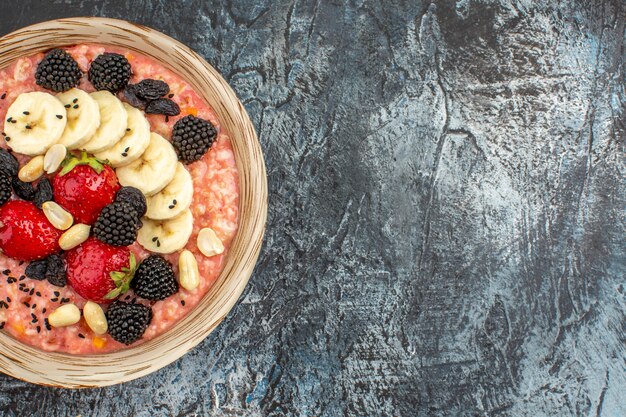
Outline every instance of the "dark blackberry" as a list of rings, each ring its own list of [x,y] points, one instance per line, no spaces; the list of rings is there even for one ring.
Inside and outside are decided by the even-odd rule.
[[[108,327],[108,332],[114,340],[124,344],[129,345],[136,341],[143,335],[149,324],[152,318],[152,311],[150,307],[139,304],[133,304],[124,302],[119,300],[112,303],[108,308],[106,312],[106,316]]]
[[[11,198],[13,193],[12,186],[12,182],[11,177],[0,171],[0,206],[5,204]]]
[[[136,210],[129,203],[123,202],[115,202],[106,206],[101,212],[93,227],[94,236],[102,242],[115,246],[128,246],[135,242],[140,225],[139,217]]]
[[[64,259],[60,255],[54,254],[47,258],[47,266],[45,276],[49,283],[55,286],[60,287],[65,287],[66,283],[66,267]]]
[[[35,193],[33,199],[34,204],[41,209],[44,202],[53,200],[53,189],[51,184],[48,178],[42,178],[39,182],[36,188]]]
[[[98,56],[91,64],[88,74],[89,80],[97,90],[107,90],[114,93],[125,88],[132,74],[131,66],[127,59],[122,55],[114,53],[105,53]]]
[[[18,173],[19,168],[19,164],[16,158],[11,153],[4,149],[0,148],[0,171],[11,177],[16,177]]]
[[[29,201],[33,201],[35,194],[35,190],[31,183],[21,181],[18,177],[14,177],[12,181],[13,190],[18,197],[24,200]]]
[[[60,49],[54,49],[44,56],[43,60],[39,64],[35,76],[37,85],[56,92],[63,92],[75,87],[79,84],[83,74],[79,67],[77,62],[73,59],[71,55],[64,50]]]
[[[178,155],[179,159],[187,164],[199,160],[211,147],[217,136],[217,132],[215,128],[209,121],[189,115],[178,120],[173,127],[172,138],[172,143]]]
[[[25,274],[28,278],[40,281],[45,279],[46,277],[47,263],[47,259],[43,259],[41,260],[31,261],[25,270]]]
[[[125,186],[121,187],[117,193],[115,200],[117,202],[125,202],[131,205],[136,211],[139,217],[143,217],[147,211],[147,204],[146,199],[144,195],[139,189],[129,186]]]
[[[161,256],[157,255],[151,255],[140,264],[131,283],[131,285],[136,295],[151,301],[163,300],[178,291],[178,284],[171,264]]]
[[[180,107],[172,100],[168,98],[158,98],[160,99],[153,100],[148,103],[145,109],[145,113],[150,114],[159,114],[169,116],[175,116],[180,114]]]
[[[168,94],[170,90],[168,84],[161,80],[149,79],[144,79],[135,85],[137,93],[139,97],[145,100],[155,100]]]

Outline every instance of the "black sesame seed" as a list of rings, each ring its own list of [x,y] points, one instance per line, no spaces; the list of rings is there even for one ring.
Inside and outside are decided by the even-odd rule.
[[[12,117],[10,117],[6,120],[8,123],[12,122]]]
[[[168,95],[168,99],[169,97],[170,99],[174,97],[174,94],[172,93]]]
[[[41,294],[38,290],[35,294],[39,297],[41,297]]]
[[[6,92],[4,93],[0,96],[0,99],[4,100],[6,97]]]
[[[8,142],[12,139],[10,137],[6,136],[5,139],[6,142]]]
[[[175,208],[175,205],[169,205],[169,207],[167,208],[171,209]]]
[[[165,118],[165,122],[169,122],[169,116],[166,115]]]
[[[79,338],[84,339],[85,337],[83,334],[79,333],[78,336]]]
[[[41,327],[39,325],[36,327],[37,333],[39,333],[41,332]]]
[[[25,275],[21,275],[19,279],[19,281],[23,281],[26,277]]]
[[[58,298],[54,297],[56,298],[53,298],[49,301],[53,302],[57,302],[58,300]]]
[[[9,275],[11,271],[8,269],[6,269],[1,272],[6,276],[8,276]]]
[[[32,309],[36,309],[37,305],[35,304],[34,303],[31,307]]]
[[[30,291],[30,292],[31,297],[34,293],[35,289],[33,287]]]
[[[55,116],[59,119],[63,119],[63,116],[61,115],[57,115]]]
[[[26,129],[30,130],[31,129],[33,128],[29,125],[26,125],[25,128]]]
[[[129,132],[132,130],[130,128],[126,128],[126,131]]]
[[[180,302],[182,306],[185,306],[185,300],[181,300]]]
[[[78,102],[78,100],[79,99],[75,98],[72,100],[72,104],[73,102],[74,104]]]
[[[62,298],[60,302],[60,303],[64,304],[62,303],[66,303],[70,301],[70,299],[68,298]]]
[[[47,310],[48,309],[44,307],[41,312],[43,313],[41,314],[45,314]]]
[[[71,104],[67,104],[63,107],[68,108],[72,107],[71,106]]]
[[[156,236],[152,238],[152,242],[156,242],[158,240],[158,236],[157,238]]]
[[[79,105],[77,104],[73,105],[75,106],[71,106],[75,109],[78,109],[79,107]]]
[[[11,301],[11,299],[8,295],[6,298],[6,301],[10,303]]]
[[[0,330],[3,329],[6,323],[4,322],[0,322]]]
[[[60,297],[60,292],[58,291],[54,291],[54,293],[53,294],[58,297],[59,295]]]
[[[30,308],[30,304],[28,302],[24,301],[23,304],[28,308]]]
[[[127,157],[128,155],[128,153],[124,152],[121,154],[123,157]]]
[[[45,318],[44,320],[44,324],[47,330],[51,330],[51,327],[49,323],[48,318]]]
[[[31,114],[27,111],[24,111],[23,113],[24,115],[28,115]]]
[[[131,147],[126,147],[128,148],[125,148],[124,152],[128,152],[130,148]]]

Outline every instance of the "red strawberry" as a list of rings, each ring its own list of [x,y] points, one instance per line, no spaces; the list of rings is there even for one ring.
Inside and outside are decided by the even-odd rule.
[[[99,303],[106,303],[111,301],[128,290],[136,268],[135,256],[127,247],[115,247],[104,243],[94,238],[90,238],[79,246],[68,251],[66,255],[67,271],[67,283],[83,298]]]
[[[44,215],[43,211],[39,210],[32,202],[16,200],[8,202],[0,208],[0,248],[7,256],[19,260],[30,261],[45,258],[54,253],[60,251],[58,241],[62,233],[53,226]]]
[[[89,158],[84,151],[80,158],[71,157],[66,161],[63,170],[53,179],[54,200],[72,214],[76,223],[93,224],[104,207],[114,201],[116,194],[120,187],[113,169],[95,158]]]

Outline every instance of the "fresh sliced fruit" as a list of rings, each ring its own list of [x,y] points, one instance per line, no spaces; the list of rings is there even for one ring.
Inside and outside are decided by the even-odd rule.
[[[75,222],[90,225],[95,222],[103,208],[114,201],[116,194],[120,187],[115,173],[112,169],[95,158],[89,157],[83,152],[80,158],[72,157],[66,160],[60,173],[54,177],[53,182],[54,200],[71,214]]]
[[[128,117],[127,128],[124,136],[116,143],[113,146],[95,154],[99,159],[108,160],[110,165],[115,168],[127,165],[140,158],[150,143],[150,125],[142,112],[126,103],[122,103],[125,109]]]
[[[147,250],[157,253],[169,254],[177,251],[183,248],[187,243],[193,231],[193,217],[191,211],[188,209],[175,218],[164,220],[153,220],[146,218],[142,219],[143,225],[138,234],[137,241]]]
[[[176,169],[177,157],[171,143],[156,133],[151,133],[150,144],[140,158],[128,165],[118,168],[116,171],[120,183],[125,186],[132,186],[142,191],[147,197],[155,194],[162,190],[173,179]]]
[[[158,193],[146,199],[147,203],[147,208],[146,217],[153,219],[160,220],[172,218],[177,216],[190,207],[194,193],[192,177],[182,163],[178,163],[176,169],[174,177],[170,183],[162,190]]]
[[[53,95],[42,92],[21,93],[8,109],[4,130],[6,137],[11,139],[7,142],[10,148],[16,152],[31,156],[44,154],[47,150],[61,138],[66,126],[66,112],[62,103]]]
[[[56,96],[65,107],[67,115],[67,123],[64,131],[58,143],[63,145],[70,150],[77,149],[89,141],[91,137],[95,134],[100,124],[101,117],[99,105],[87,92],[74,88]]]
[[[128,117],[125,109],[121,101],[108,91],[99,91],[90,94],[91,98],[95,100],[99,108],[100,116],[100,125],[93,136],[87,142],[80,147],[91,153],[98,153],[113,146],[125,135],[128,121]]]
[[[128,290],[136,268],[135,257],[127,247],[116,247],[105,244],[94,238],[90,239],[66,253],[67,273],[67,282],[81,297],[99,303],[106,303],[120,295]]]
[[[45,258],[60,250],[58,242],[62,232],[56,229],[48,220],[42,211],[38,209],[32,202],[13,200],[0,207],[0,248],[6,256],[19,260],[29,261]]]

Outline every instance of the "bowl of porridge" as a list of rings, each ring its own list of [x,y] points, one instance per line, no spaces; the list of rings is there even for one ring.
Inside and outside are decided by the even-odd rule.
[[[46,22],[24,28],[0,38],[0,251],[0,372],[37,384],[77,388],[111,385],[141,377],[173,362],[202,341],[223,319],[237,301],[251,275],[261,247],[267,212],[267,187],[264,160],[252,122],[231,88],[213,67],[186,46],[153,29],[119,20],[100,18],[72,18]]]

